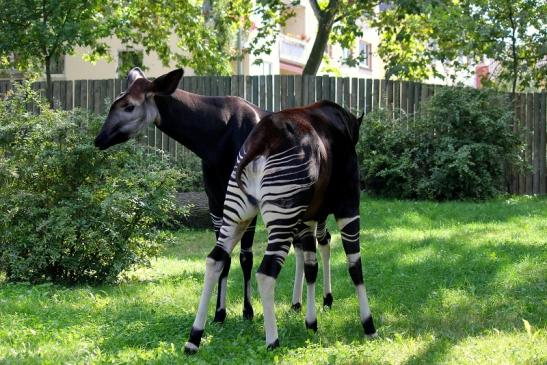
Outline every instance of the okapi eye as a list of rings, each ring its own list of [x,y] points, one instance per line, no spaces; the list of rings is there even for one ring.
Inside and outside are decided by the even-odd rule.
[[[124,110],[125,112],[130,113],[134,110],[135,106],[134,105],[131,105],[127,106]]]

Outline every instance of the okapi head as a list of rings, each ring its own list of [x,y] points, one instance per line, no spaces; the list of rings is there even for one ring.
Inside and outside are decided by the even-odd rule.
[[[106,119],[100,131],[95,140],[95,146],[102,150],[106,149],[116,144],[122,143],[134,136],[147,125],[159,118],[159,113],[154,98],[156,96],[168,96],[174,93],[183,74],[183,69],[177,69],[159,77],[151,81],[146,78],[140,69],[137,67],[129,71],[127,78],[128,89],[120,95],[112,104]]]

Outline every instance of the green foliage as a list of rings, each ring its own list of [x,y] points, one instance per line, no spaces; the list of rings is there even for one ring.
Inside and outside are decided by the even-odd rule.
[[[144,47],[146,53],[155,52],[165,66],[173,62],[179,66],[191,67],[199,75],[213,74],[218,75],[231,75],[231,61],[238,56],[238,52],[235,48],[235,36],[239,28],[250,29],[251,23],[249,19],[252,8],[252,3],[244,0],[194,1],[181,0],[171,1],[140,0],[136,1],[121,0],[112,2],[112,12],[107,15],[111,29],[117,37],[127,44],[138,44]],[[176,36],[176,47],[172,47],[171,39]]]
[[[376,194],[395,197],[444,200],[449,199],[485,199],[505,191],[505,169],[509,166],[522,167],[521,154],[523,147],[521,139],[510,130],[513,114],[504,96],[492,92],[458,88],[442,88],[433,96],[420,115],[404,115],[382,111],[366,116],[361,132],[358,153],[361,162],[360,173],[363,186],[366,190]]]
[[[0,102],[0,235],[0,267],[11,280],[39,281],[46,280],[70,282],[95,282],[114,281],[120,272],[134,266],[148,263],[150,257],[156,254],[162,238],[155,227],[160,224],[167,224],[175,208],[174,194],[179,176],[177,171],[169,168],[167,160],[163,161],[133,142],[126,143],[109,152],[100,152],[93,145],[93,138],[101,124],[97,118],[78,111],[66,112],[49,109],[27,85]],[[40,109],[39,114],[28,112],[32,104]]]
[[[181,173],[177,187],[177,191],[182,192],[190,192],[203,191],[204,187],[203,178],[203,173],[201,163],[201,159],[191,152],[187,152],[183,158],[180,158],[176,161],[172,163],[173,167]]]
[[[177,235],[177,243],[152,262],[151,267],[130,272],[127,279],[116,285],[69,287],[49,284],[37,285],[0,283],[0,363],[13,364],[142,364],[277,364],[281,365],[420,364],[469,365],[506,364],[545,364],[547,359],[547,319],[545,315],[545,278],[547,274],[545,240],[547,233],[547,197],[520,196],[480,203],[466,202],[437,202],[382,200],[365,197],[361,198],[362,258],[367,292],[379,337],[372,341],[364,339],[359,319],[359,309],[354,287],[348,274],[346,259],[335,220],[327,222],[332,235],[331,263],[334,303],[331,310],[317,310],[319,332],[312,334],[305,330],[304,313],[296,313],[290,308],[296,255],[288,255],[276,285],[276,309],[281,347],[272,352],[265,349],[261,304],[253,277],[252,303],[257,314],[252,322],[241,319],[243,273],[233,264],[228,279],[227,320],[223,326],[208,322],[200,350],[195,356],[184,355],[183,345],[192,325],[202,288],[206,257],[215,240],[212,230],[181,230]],[[267,247],[266,228],[259,222],[254,250],[258,257]],[[318,273],[315,304],[321,306],[322,269]],[[209,306],[209,320],[214,314],[214,299]],[[254,259],[254,272],[260,264],[261,259]]]
[[[101,38],[108,36],[110,32],[104,18],[104,14],[108,13],[108,3],[101,0],[63,0],[49,1],[27,0],[0,0],[0,7],[2,14],[0,21],[0,67],[12,67],[20,71],[41,75],[46,72],[48,85],[47,90],[48,99],[52,102],[52,91],[49,72],[51,61],[68,54],[73,54],[76,46],[89,47],[97,54],[106,55],[107,47]]]
[[[373,24],[381,31],[381,43],[379,49],[379,54],[385,62],[387,75],[410,80],[422,80],[432,76],[455,79],[457,73],[466,72],[474,74],[474,67],[485,59],[489,62],[495,62],[496,70],[489,76],[488,85],[504,90],[521,91],[531,88],[541,88],[547,76],[547,67],[540,65],[547,53],[547,25],[546,20],[547,2],[538,0],[493,1],[489,0],[437,1],[410,1],[395,1],[389,10],[379,13]]]

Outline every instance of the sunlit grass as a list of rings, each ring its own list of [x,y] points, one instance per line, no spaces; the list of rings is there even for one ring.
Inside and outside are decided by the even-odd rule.
[[[280,276],[276,291],[276,304],[281,348],[272,352],[265,351],[262,311],[253,279],[255,320],[250,323],[241,319],[242,297],[242,276],[235,251],[229,280],[228,317],[224,325],[208,323],[200,352],[189,358],[181,351],[194,317],[201,290],[205,257],[214,243],[214,235],[207,231],[185,230],[177,233],[177,244],[169,247],[151,266],[126,273],[120,285],[65,287],[56,285],[0,284],[0,363],[173,363],[224,364],[271,363],[294,364],[432,364],[436,363],[459,364],[495,363],[540,364],[547,362],[546,294],[547,262],[547,199],[524,197],[502,199],[485,203],[433,203],[373,199],[364,197],[361,210],[363,264],[368,294],[380,337],[372,341],[363,339],[353,286],[347,272],[340,236],[331,220],[328,227],[333,233],[332,254],[334,307],[329,311],[318,310],[319,333],[314,335],[304,330],[304,313],[293,313],[290,308],[295,257],[290,255]],[[267,240],[264,227],[259,225],[255,247],[255,269],[260,261]],[[319,270],[317,305],[321,304],[321,274]],[[210,307],[210,318],[214,309],[213,300]]]

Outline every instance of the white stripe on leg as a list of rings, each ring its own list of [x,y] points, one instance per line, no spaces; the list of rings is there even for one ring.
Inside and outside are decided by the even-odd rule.
[[[200,330],[204,328],[205,323],[207,316],[207,311],[210,300],[214,287],[218,280],[222,270],[223,262],[214,260],[208,257],[206,260],[206,267],[205,274],[204,285],[198,308],[198,311],[195,320],[193,324],[193,328]]]
[[[295,252],[296,262],[294,287],[293,288],[292,304],[301,304],[302,300],[302,296],[304,273],[304,261],[303,250],[294,246]]]
[[[273,344],[278,339],[278,335],[276,322],[274,298],[275,286],[276,279],[272,277],[260,273],[256,273],[257,282],[263,306],[264,320],[264,324],[266,336],[266,346]]]
[[[319,248],[322,260],[323,272],[323,292],[325,298],[328,294],[332,293],[331,284],[330,256],[330,245],[329,244],[325,245],[319,245]]]

